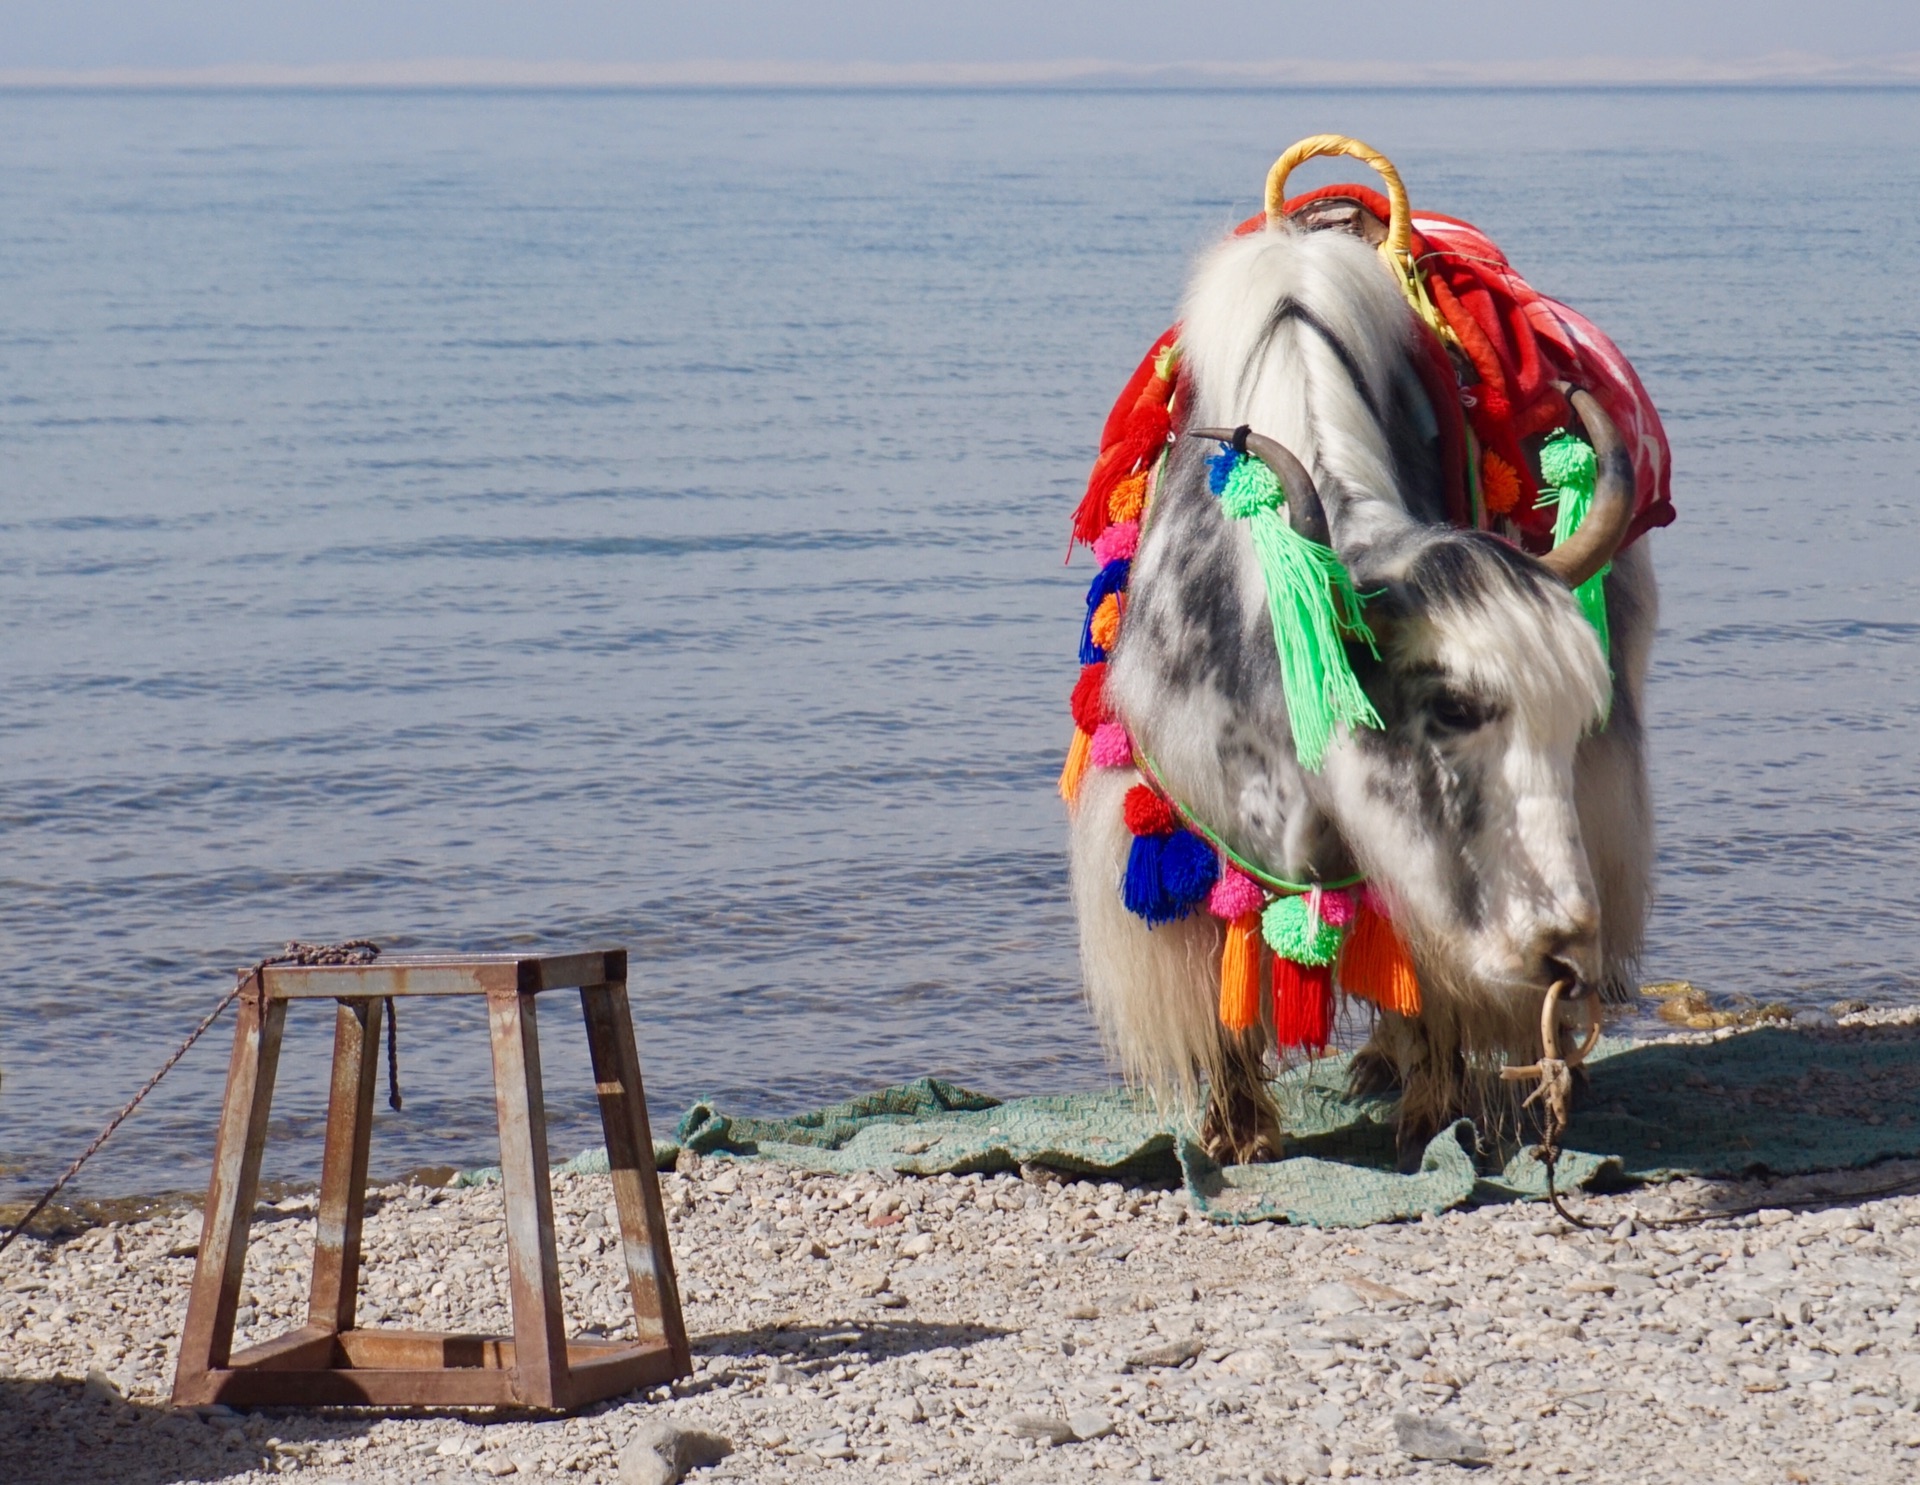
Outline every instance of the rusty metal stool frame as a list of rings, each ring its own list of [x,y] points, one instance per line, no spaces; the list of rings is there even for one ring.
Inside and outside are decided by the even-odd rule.
[[[627,993],[624,949],[560,955],[385,956],[367,965],[276,965],[246,976],[173,1394],[175,1405],[519,1406],[565,1410],[692,1373],[656,1174]],[[373,1106],[385,999],[396,996],[485,995],[488,1005],[504,1191],[513,1334],[509,1337],[356,1328],[355,1314]],[[312,998],[337,1000],[335,1043],[307,1324],[234,1355],[233,1334],[287,1005]],[[630,1342],[566,1338],[552,1208],[535,1006],[541,992],[577,987],[582,1003],[639,1339]]]

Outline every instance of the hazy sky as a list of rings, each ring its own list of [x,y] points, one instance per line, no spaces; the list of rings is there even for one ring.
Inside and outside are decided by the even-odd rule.
[[[688,0],[675,4],[612,0],[0,0],[0,68],[196,67],[236,63],[313,64],[455,58],[623,63],[730,61],[1014,62],[1090,58],[1141,63],[1299,58],[1394,62],[1568,58],[1585,56],[1743,58],[1785,50],[1858,58],[1920,51],[1920,4],[1913,0],[1402,0],[1182,0],[950,0],[940,4],[901,0]]]

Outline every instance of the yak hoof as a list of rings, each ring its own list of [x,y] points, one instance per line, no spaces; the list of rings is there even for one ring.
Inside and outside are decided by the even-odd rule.
[[[1450,1121],[1440,1119],[1403,1117],[1396,1130],[1397,1164],[1401,1174],[1415,1174],[1420,1171],[1427,1147],[1432,1140]]]
[[[1200,1146],[1211,1159],[1222,1166],[1272,1162],[1280,1158],[1285,1141],[1277,1109],[1266,1097],[1242,1093],[1222,1103],[1210,1101],[1200,1132]]]
[[[1397,1095],[1402,1090],[1402,1078],[1397,1064],[1383,1052],[1366,1047],[1355,1055],[1349,1067],[1348,1082],[1348,1097],[1355,1100],[1381,1096]]]

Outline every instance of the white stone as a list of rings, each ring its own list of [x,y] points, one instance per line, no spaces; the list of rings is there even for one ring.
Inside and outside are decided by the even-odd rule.
[[[622,1449],[619,1460],[619,1485],[678,1485],[690,1469],[715,1463],[733,1452],[732,1442],[724,1436],[663,1419],[644,1425]]]

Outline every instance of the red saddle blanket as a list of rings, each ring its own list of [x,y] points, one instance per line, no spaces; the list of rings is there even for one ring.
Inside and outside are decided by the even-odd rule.
[[[1670,448],[1658,412],[1629,361],[1597,326],[1569,307],[1539,293],[1517,273],[1493,241],[1473,225],[1437,213],[1414,212],[1412,249],[1434,304],[1458,343],[1452,351],[1429,329],[1423,375],[1450,454],[1455,520],[1473,525],[1472,504],[1465,496],[1465,428],[1471,428],[1481,452],[1482,521],[1504,515],[1530,549],[1542,552],[1551,541],[1555,510],[1538,503],[1522,442],[1567,424],[1572,412],[1554,382],[1587,389],[1613,419],[1634,458],[1637,509],[1621,547],[1676,518],[1670,495]],[[1127,384],[1108,419],[1075,534],[1090,543],[1104,526],[1110,490],[1167,435],[1169,399],[1178,405],[1177,386],[1164,380],[1162,354],[1177,338],[1178,326],[1160,337]],[[1375,191],[1358,185],[1334,185],[1306,193],[1285,203],[1289,214],[1320,198],[1351,198],[1385,221],[1389,203]],[[1244,234],[1265,226],[1264,212],[1235,229]]]

